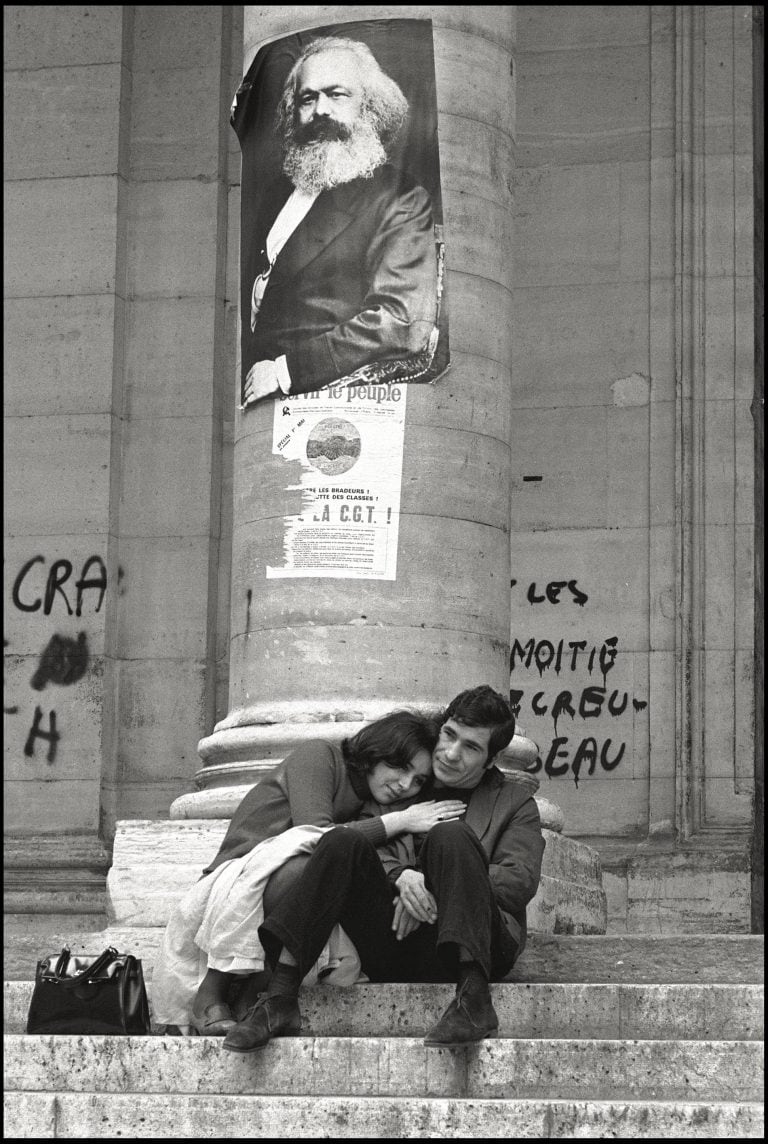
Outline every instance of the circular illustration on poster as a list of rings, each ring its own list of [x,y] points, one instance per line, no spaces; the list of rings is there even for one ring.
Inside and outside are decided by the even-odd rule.
[[[361,450],[361,440],[359,431],[351,422],[343,418],[331,417],[322,420],[312,429],[308,437],[306,449],[308,462],[312,467],[329,476],[334,476],[344,473],[353,467],[359,458]]]

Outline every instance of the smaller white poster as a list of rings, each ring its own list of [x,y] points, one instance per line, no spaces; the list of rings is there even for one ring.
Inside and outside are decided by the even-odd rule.
[[[337,385],[275,401],[273,432],[273,453],[301,464],[301,489],[301,514],[284,518],[284,559],[281,567],[267,566],[266,578],[313,577],[396,580],[406,394],[406,385]]]

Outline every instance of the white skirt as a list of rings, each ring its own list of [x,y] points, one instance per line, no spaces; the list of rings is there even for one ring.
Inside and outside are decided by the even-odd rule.
[[[228,860],[192,886],[174,910],[167,925],[148,989],[154,1023],[178,1026],[182,1032],[190,1032],[192,1008],[199,987],[209,968],[240,976],[255,973],[265,968],[264,951],[258,939],[258,928],[264,919],[263,895],[269,876],[293,856],[311,851],[324,833],[333,827],[297,826],[257,845],[244,856]],[[351,985],[369,980],[362,972],[357,952],[342,928],[337,925],[315,965],[304,980],[303,985],[317,984],[320,974],[324,982],[336,985]]]

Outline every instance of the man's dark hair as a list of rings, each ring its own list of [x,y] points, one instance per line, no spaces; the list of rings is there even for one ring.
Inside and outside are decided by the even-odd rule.
[[[514,734],[515,728],[515,717],[509,702],[503,696],[488,685],[481,685],[471,689],[465,690],[453,699],[443,714],[442,722],[451,719],[471,727],[488,727],[492,730],[488,745],[488,763],[492,760],[497,753],[507,747]]]
[[[363,728],[353,736],[342,741],[341,748],[348,770],[368,776],[377,764],[383,763],[397,770],[408,770],[414,757],[420,751],[426,751],[431,755],[438,739],[440,723],[433,717],[408,710],[398,710],[390,713]]]

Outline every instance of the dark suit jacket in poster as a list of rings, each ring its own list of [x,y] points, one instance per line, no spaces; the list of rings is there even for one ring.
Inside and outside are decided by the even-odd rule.
[[[315,390],[374,361],[407,357],[425,350],[437,318],[437,276],[435,236],[429,195],[405,174],[386,164],[369,179],[358,179],[321,193],[278,255],[263,298],[254,335],[246,343],[246,372],[254,362],[286,354],[293,393]],[[294,187],[284,176],[267,191],[257,222],[256,249],[263,251],[270,228]]]
[[[496,767],[490,766],[471,796],[464,819],[477,836],[489,859],[489,874],[496,900],[506,926],[521,953],[527,937],[526,906],[535,895],[540,881],[544,843],[537,804],[527,788],[506,777]],[[402,835],[378,850],[390,880],[395,879],[405,867],[417,867],[413,835]],[[431,793],[430,798],[450,798],[450,789],[442,788]]]

